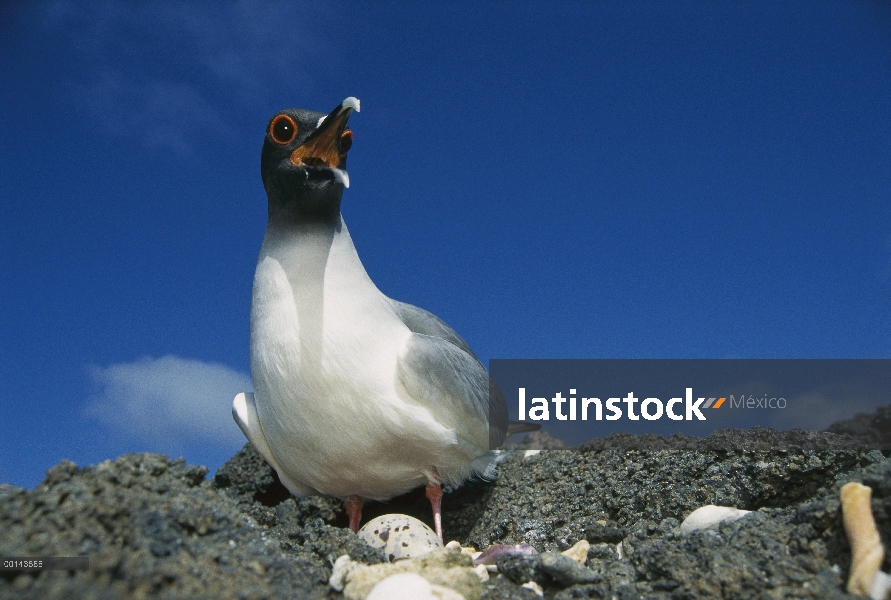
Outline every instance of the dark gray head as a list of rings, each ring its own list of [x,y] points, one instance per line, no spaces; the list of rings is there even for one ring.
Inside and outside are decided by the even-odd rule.
[[[338,216],[343,189],[349,186],[349,179],[345,170],[347,152],[352,144],[352,133],[347,126],[347,121],[353,110],[359,111],[359,101],[350,96],[328,114],[300,109],[283,110],[272,118],[267,127],[261,157],[261,175],[268,197],[270,218],[279,217],[302,222],[335,220]]]

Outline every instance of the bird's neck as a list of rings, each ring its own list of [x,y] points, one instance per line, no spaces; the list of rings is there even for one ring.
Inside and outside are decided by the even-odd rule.
[[[272,233],[276,236],[294,239],[320,236],[333,238],[335,236],[345,232],[348,237],[343,219],[339,211],[335,215],[316,218],[308,218],[290,213],[284,213],[280,212],[269,217],[267,225],[267,234]]]
[[[328,220],[303,220],[295,222],[289,219],[270,219],[264,239],[261,258],[265,255],[275,259],[283,268],[295,287],[320,285],[326,274],[331,275],[330,270],[334,268],[338,275],[366,279],[367,275],[359,257],[345,223],[338,212],[336,221]]]
[[[340,206],[342,198],[343,186],[338,184],[333,184],[326,187],[310,191],[305,190],[299,191],[290,196],[285,196],[281,190],[275,187],[267,187],[269,221],[284,224],[289,223],[293,225],[308,224],[327,224],[334,226],[341,222]]]
[[[357,318],[385,302],[385,298],[370,279],[360,260],[345,224],[341,219],[337,225],[313,223],[296,226],[270,222],[263,242],[254,283],[252,315],[252,339],[262,340],[268,338],[254,333],[267,330],[275,337],[280,329],[288,327],[287,315],[293,313],[294,323],[298,325],[301,361],[304,366],[312,364],[324,354],[326,340],[353,336],[358,330],[353,326]],[[270,314],[275,315],[271,322],[267,319]]]

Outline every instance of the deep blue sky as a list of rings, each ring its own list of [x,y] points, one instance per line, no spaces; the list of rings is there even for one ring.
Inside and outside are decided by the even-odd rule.
[[[264,124],[277,111],[291,106],[327,111],[351,94],[363,103],[350,122],[355,135],[342,210],[366,269],[384,293],[436,312],[464,336],[484,362],[493,357],[891,357],[891,9],[886,2],[619,2],[586,3],[306,3],[220,3],[28,2],[0,4],[0,478],[30,488],[62,457],[84,466],[130,451],[159,450],[216,468],[244,442],[229,414],[232,395],[249,385],[248,318],[253,270],[265,226],[267,201],[258,175]]]

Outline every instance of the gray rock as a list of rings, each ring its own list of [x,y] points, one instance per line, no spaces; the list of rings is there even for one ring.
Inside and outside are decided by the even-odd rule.
[[[484,590],[481,596],[480,600],[541,600],[541,597],[536,594],[533,590],[521,587],[502,576],[499,576],[490,580],[484,584]]]
[[[553,596],[554,600],[608,600],[614,596],[610,593],[609,585],[601,584],[588,584],[574,586],[566,590],[560,592]]]
[[[526,542],[540,550],[563,551],[584,537],[591,543],[616,542],[622,531],[643,518],[659,523],[668,518],[679,520],[706,503],[755,510],[762,507],[787,507],[810,498],[837,475],[883,460],[881,453],[866,449],[862,444],[826,433],[750,431],[750,444],[743,429],[703,438],[684,438],[685,450],[641,450],[634,447],[590,450],[599,446],[593,439],[578,451],[553,450],[525,458],[518,454],[501,463],[499,479],[488,487],[486,505],[465,508],[465,517],[476,522],[466,540],[479,549],[494,543],[515,544]]]
[[[527,434],[517,441],[507,441],[502,447],[507,450],[525,450],[530,449],[535,450],[568,449],[567,444],[560,439],[549,434],[545,431],[535,431]]]
[[[503,555],[498,557],[497,564],[499,573],[516,584],[520,585],[529,581],[533,581],[543,586],[551,584],[551,578],[544,573],[540,566],[540,559],[539,555]]]
[[[682,433],[665,437],[654,434],[637,435],[628,433],[611,434],[603,438],[594,438],[581,445],[578,449],[585,452],[609,450],[679,450],[735,452],[746,451],[807,451],[842,450],[867,451],[875,448],[851,436],[838,434],[797,429],[785,431],[777,431],[770,428],[756,427],[752,429],[726,429],[716,431],[704,438],[686,436]]]
[[[891,454],[891,406],[878,408],[874,413],[857,413],[850,419],[837,422],[829,426],[826,431],[842,435],[847,435],[870,447],[878,449],[886,455]]]
[[[627,529],[613,522],[603,521],[596,521],[588,524],[584,531],[584,538],[588,540],[591,544],[598,544],[604,542],[616,544],[622,540],[627,534]]]
[[[15,494],[20,493],[25,491],[23,489],[13,485],[4,483],[0,483],[0,501]]]
[[[587,561],[606,560],[613,560],[617,558],[617,550],[614,545],[605,543],[593,543],[589,548],[587,555]]]
[[[570,557],[551,552],[545,552],[540,555],[539,560],[539,565],[542,570],[549,575],[561,586],[567,586],[576,584],[595,583],[601,581],[601,576]]]
[[[482,549],[492,543],[530,543],[542,552],[561,552],[584,538],[593,544],[578,578],[558,554],[535,557],[500,557],[502,573],[484,584],[483,599],[535,598],[534,592],[517,586],[532,579],[544,587],[546,598],[851,598],[843,592],[850,556],[840,517],[838,488],[852,478],[872,487],[875,518],[883,539],[891,541],[891,462],[852,438],[825,433],[728,430],[705,438],[612,436],[584,444],[581,450],[554,450],[526,458],[520,452],[509,455],[495,482],[471,482],[443,498],[445,537]],[[0,501],[0,554],[24,556],[90,554],[90,571],[0,572],[0,598],[152,597],[167,598],[337,598],[327,584],[334,558],[342,554],[373,564],[384,558],[347,530],[341,502],[326,498],[293,499],[249,444],[206,482],[206,469],[154,454],[129,455],[82,470],[65,461],[48,472],[46,480],[33,490],[13,490]],[[755,510],[744,519],[682,536],[675,529],[687,514],[707,503]],[[430,523],[429,508],[422,489],[386,504],[368,504],[366,513],[404,512]]]
[[[44,482],[32,491],[12,496],[0,504],[0,554],[7,556],[90,556],[90,571],[3,572],[0,576],[0,598],[64,598],[91,597],[226,598],[327,597],[331,557],[346,553],[365,559],[371,551],[349,532],[327,526],[319,519],[304,523],[285,539],[279,539],[236,508],[235,504],[212,489],[205,480],[207,469],[153,454],[132,454],[82,470],[66,460],[49,471]]]

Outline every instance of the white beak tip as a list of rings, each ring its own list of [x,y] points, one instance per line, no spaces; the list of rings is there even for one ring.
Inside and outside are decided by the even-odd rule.
[[[350,183],[349,180],[349,176],[347,172],[341,169],[336,169],[336,168],[332,170],[334,176],[334,180],[338,183],[343,184],[345,188],[349,188]]]

